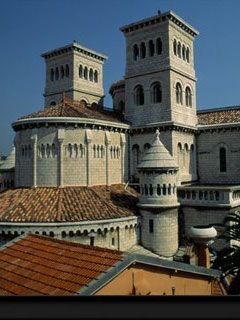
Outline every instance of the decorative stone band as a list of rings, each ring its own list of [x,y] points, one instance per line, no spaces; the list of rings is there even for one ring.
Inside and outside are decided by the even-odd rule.
[[[30,233],[61,237],[62,236],[80,236],[84,234],[86,235],[91,232],[100,233],[105,233],[119,229],[128,228],[135,228],[139,227],[141,223],[141,217],[132,216],[132,217],[121,218],[117,219],[112,219],[92,221],[72,222],[50,223],[22,223],[0,222],[0,235],[18,236],[18,235]]]

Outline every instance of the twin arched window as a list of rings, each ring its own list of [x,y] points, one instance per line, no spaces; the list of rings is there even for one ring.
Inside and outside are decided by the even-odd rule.
[[[183,92],[181,84],[178,82],[176,85],[176,100],[177,104],[183,104]],[[192,93],[190,87],[187,86],[185,90],[185,102],[186,106],[191,107],[192,107]]]
[[[160,103],[162,100],[162,93],[161,84],[159,82],[155,82],[151,87],[151,102],[154,103]]]
[[[140,85],[139,85],[135,87],[134,94],[134,99],[135,105],[143,105],[144,103],[144,91],[142,86]]]
[[[79,67],[79,76],[80,78],[84,78],[85,80],[89,80],[88,79],[93,82],[93,80],[96,84],[98,81],[98,72],[97,70],[93,71],[93,70],[91,67],[88,73],[88,69],[86,65],[83,69],[83,67],[81,64]]]

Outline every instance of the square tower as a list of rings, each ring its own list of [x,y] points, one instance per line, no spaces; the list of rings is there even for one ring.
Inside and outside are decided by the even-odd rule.
[[[83,102],[89,105],[94,103],[103,105],[104,92],[103,87],[103,64],[107,57],[94,51],[84,47],[75,42],[71,44],[45,53],[41,55],[45,60],[46,64],[46,82],[44,95],[45,99],[45,107],[59,103],[62,99],[63,91],[69,97],[74,100],[85,101]]]
[[[158,15],[124,26],[120,30],[124,33],[126,40],[126,51],[125,92],[126,104],[125,109],[126,119],[134,125],[148,125],[154,123],[165,122],[169,121],[177,123],[195,126],[197,122],[196,109],[196,91],[195,84],[196,80],[194,66],[194,54],[193,41],[198,32],[174,13],[170,11],[165,13],[158,12]]]

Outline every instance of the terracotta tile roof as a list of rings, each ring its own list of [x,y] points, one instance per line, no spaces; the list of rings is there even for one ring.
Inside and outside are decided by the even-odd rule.
[[[225,107],[227,108],[223,108],[212,110],[200,111],[197,113],[198,119],[198,124],[203,125],[219,124],[240,122],[240,108],[238,107]]]
[[[124,122],[123,117],[120,113],[114,112],[109,109],[103,109],[103,107],[98,105],[92,106],[85,106],[82,102],[72,100],[66,97],[64,97],[62,102],[54,106],[50,106],[45,108],[44,110],[38,111],[22,117],[18,120],[25,119],[44,117],[71,117],[75,118],[76,117],[94,119],[122,123]]]
[[[136,196],[128,194],[124,189],[124,185],[114,185],[110,187],[103,186],[89,187],[83,187],[49,188],[45,187],[33,188],[21,188],[9,190],[0,193],[0,222],[75,222],[93,220],[101,220],[126,217],[134,215],[137,201],[136,193],[132,188],[131,190]]]
[[[101,274],[106,272],[111,267],[123,259],[122,253],[118,251],[74,243],[67,241],[54,239],[42,236],[34,235],[28,235],[22,239],[19,239],[11,245],[0,250],[0,295],[72,295],[95,279]]]

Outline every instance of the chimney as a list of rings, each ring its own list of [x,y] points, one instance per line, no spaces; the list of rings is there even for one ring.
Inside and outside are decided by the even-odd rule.
[[[192,226],[189,231],[189,236],[194,242],[194,247],[195,261],[198,266],[201,266],[206,268],[210,268],[210,255],[208,246],[212,243],[213,239],[217,236],[217,232],[215,228],[211,226],[207,226],[200,225],[196,226]]]

